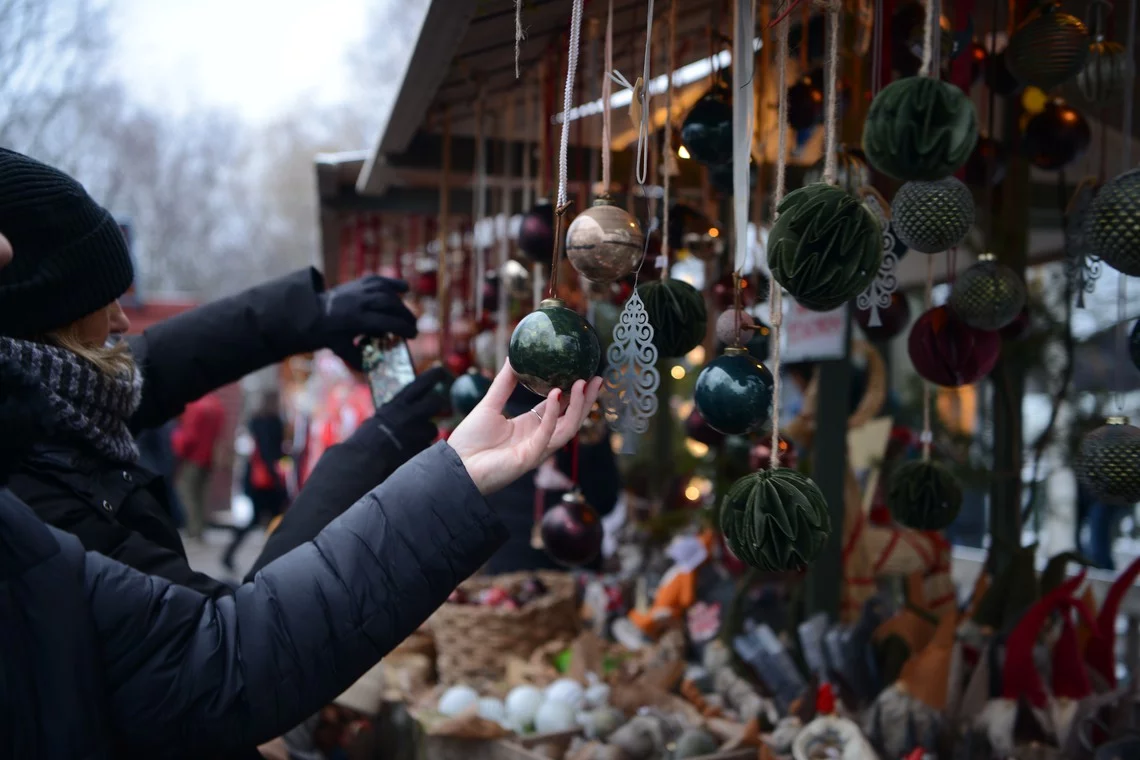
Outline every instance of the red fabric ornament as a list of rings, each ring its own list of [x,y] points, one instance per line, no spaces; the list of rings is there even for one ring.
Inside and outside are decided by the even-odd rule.
[[[1062,629],[1059,637],[1054,644],[1052,655],[1052,691],[1054,698],[1064,698],[1076,700],[1084,699],[1093,693],[1092,684],[1081,653],[1076,630],[1066,609],[1062,617]],[[1072,607],[1094,635],[1097,630],[1097,622],[1092,612],[1084,602],[1075,598],[1070,598],[1064,603]]]
[[[473,364],[474,360],[470,352],[457,349],[449,353],[444,362],[445,366],[453,376],[458,377],[467,372]]]
[[[891,294],[890,303],[885,309],[879,309],[878,313],[880,324],[876,326],[870,326],[872,310],[856,309],[855,314],[855,320],[859,325],[866,337],[873,342],[885,342],[902,333],[910,323],[911,313],[909,302],[905,296],[896,292]]]
[[[943,306],[932,309],[920,316],[911,330],[908,339],[908,352],[915,370],[926,380],[942,387],[957,387],[972,384],[988,374],[994,367],[1000,354],[1001,340],[999,333],[974,329],[962,323],[947,307]]]
[[[438,277],[437,272],[433,270],[419,273],[414,282],[414,293],[423,297],[433,297],[437,295],[438,287]]]

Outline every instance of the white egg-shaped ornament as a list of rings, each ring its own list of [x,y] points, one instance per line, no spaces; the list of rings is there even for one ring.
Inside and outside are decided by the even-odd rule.
[[[492,697],[483,697],[478,700],[477,707],[477,713],[479,717],[502,725],[507,722],[507,713],[504,703],[499,699]]]
[[[581,684],[574,680],[564,678],[556,681],[546,688],[545,697],[546,701],[557,701],[569,705],[575,709],[579,709],[584,704],[585,698],[585,690]]]
[[[599,682],[591,684],[585,691],[584,698],[585,705],[590,708],[598,708],[608,704],[611,691],[610,686],[604,683]]]
[[[477,706],[479,701],[479,694],[473,689],[465,685],[458,685],[450,688],[444,692],[439,701],[438,710],[442,715],[449,717],[455,717]]]
[[[535,716],[534,722],[535,732],[541,734],[556,733],[573,730],[577,725],[575,708],[568,703],[547,699],[539,708]]]
[[[511,722],[520,726],[526,726],[533,722],[536,714],[544,699],[542,691],[533,685],[522,685],[511,690],[506,698],[505,705],[508,718]]]

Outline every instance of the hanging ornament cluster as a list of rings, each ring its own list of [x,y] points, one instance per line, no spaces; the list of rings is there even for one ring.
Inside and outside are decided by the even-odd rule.
[[[1130,506],[1140,501],[1140,428],[1130,425],[1127,417],[1111,417],[1105,424],[1085,436],[1080,445],[1077,463],[1077,475],[1082,484],[1098,499],[1111,505]]]
[[[722,165],[732,161],[732,111],[731,96],[728,89],[721,81],[717,81],[708,92],[690,110],[683,122],[681,130],[681,141],[692,159],[707,165]]]
[[[557,563],[570,567],[579,567],[590,563],[599,555],[603,542],[604,532],[601,520],[596,510],[586,502],[580,491],[576,488],[563,496],[561,502],[553,508],[546,511],[542,518],[540,532],[544,549]]]
[[[593,206],[577,216],[568,227],[566,238],[566,254],[574,269],[589,281],[596,283],[608,283],[622,278],[632,273],[642,257],[645,240],[639,222],[625,210],[614,204],[609,196],[603,195],[594,202]]]
[[[905,526],[919,530],[943,530],[953,522],[960,510],[963,498],[962,488],[957,478],[942,464],[927,460],[918,460],[900,464],[891,477],[887,495],[887,505],[895,520]]]
[[[781,572],[802,569],[814,561],[827,543],[832,528],[827,502],[817,485],[798,471],[786,469],[769,469],[750,474],[734,483],[725,495],[720,508],[720,526],[729,548],[736,557],[753,567],[767,572]]]
[[[933,308],[921,315],[912,328],[908,337],[908,354],[917,373],[924,379],[939,386],[956,387],[972,384],[991,372],[1000,355],[1001,339],[998,333],[970,327],[946,306]]]
[[[1091,253],[1118,271],[1129,276],[1140,276],[1140,169],[1132,169],[1104,184],[1093,200],[1088,223],[1088,241]]]
[[[704,340],[707,323],[707,313],[704,296],[691,285],[679,279],[665,279],[647,282],[638,286],[637,292],[644,305],[653,333],[653,342],[661,358],[675,358],[685,355]]]
[[[773,392],[773,377],[770,371],[744,348],[731,346],[702,370],[695,384],[694,402],[704,420],[717,431],[731,435],[743,435],[759,429],[769,418]]]
[[[1011,268],[999,262],[993,254],[985,253],[955,281],[948,303],[954,314],[970,327],[981,330],[998,331],[1014,323],[1026,306],[1027,294],[1023,281]]]
[[[1024,147],[1030,163],[1040,169],[1050,171],[1060,170],[1071,164],[1083,155],[1090,145],[1092,135],[1089,123],[1079,111],[1060,100],[1053,100],[1047,104],[1043,110],[1033,115],[1026,123],[1024,137]]]
[[[1048,91],[1077,74],[1085,64],[1089,54],[1089,37],[1087,27],[1079,18],[1061,10],[1060,4],[1045,4],[1033,11],[1013,33],[1004,52],[1009,70],[1021,83]]]
[[[599,368],[601,351],[598,337],[594,327],[576,312],[568,308],[561,299],[549,298],[542,301],[539,308],[522,319],[511,335],[508,350],[510,364],[524,387],[541,396],[545,396],[556,387],[567,393],[578,379],[587,380],[595,376]]]
[[[960,180],[949,176],[933,181],[911,181],[903,185],[896,194],[891,206],[894,229],[900,240],[909,247],[922,253],[933,254],[946,251],[962,243],[975,222],[975,208],[972,195],[969,190]]]
[[[768,263],[773,279],[791,294],[806,309],[830,312],[865,290],[878,274],[883,257],[881,228],[878,219],[861,201],[837,187],[824,184],[815,184],[790,192],[778,206],[779,215],[769,234],[768,245]]]
[[[884,174],[903,181],[938,180],[953,174],[966,163],[978,139],[977,119],[973,104],[961,90],[950,83],[928,77],[911,77],[893,82],[881,90],[872,102],[864,126],[863,151],[870,165]]]
[[[457,377],[450,387],[450,399],[453,412],[464,417],[471,412],[485,396],[490,387],[491,381],[474,368]]]

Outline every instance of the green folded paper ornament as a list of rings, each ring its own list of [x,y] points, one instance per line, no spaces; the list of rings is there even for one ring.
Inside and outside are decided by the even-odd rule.
[[[757,471],[735,482],[726,493],[720,509],[720,526],[728,546],[735,556],[752,567],[769,572],[780,572],[801,569],[813,562],[827,543],[831,530],[831,521],[827,502],[817,485],[798,471],[787,469]]]
[[[768,262],[773,278],[805,308],[816,311],[831,311],[864,291],[878,274],[882,261],[882,231],[878,219],[860,200],[837,187],[824,184],[812,184],[789,193],[780,204],[778,217],[770,232],[768,244]]]
[[[954,174],[970,157],[978,138],[976,111],[969,98],[957,87],[947,82],[927,77],[910,77],[893,82],[882,90],[872,102],[864,125],[863,142],[864,153],[868,161],[876,170],[902,181],[935,180]]]
[[[960,511],[963,495],[960,483],[950,470],[937,462],[927,461],[910,461],[899,466],[892,476],[887,493],[887,505],[896,521],[905,526],[920,530],[943,530],[952,523]]]
[[[638,286],[637,291],[644,304],[648,319],[654,331],[653,342],[660,358],[673,358],[685,355],[703,341],[706,332],[707,310],[702,294],[686,282],[675,279],[649,281]]]

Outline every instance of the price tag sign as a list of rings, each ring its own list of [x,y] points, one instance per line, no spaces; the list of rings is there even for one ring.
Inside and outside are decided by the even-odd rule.
[[[784,317],[783,332],[787,342],[781,348],[781,358],[783,362],[823,361],[843,358],[846,352],[847,305],[830,312],[817,312],[806,309],[789,298],[788,310]]]

